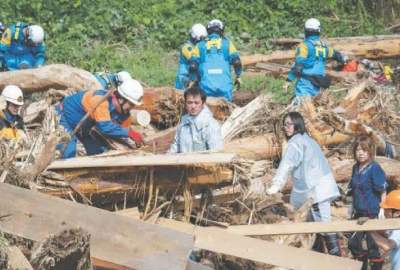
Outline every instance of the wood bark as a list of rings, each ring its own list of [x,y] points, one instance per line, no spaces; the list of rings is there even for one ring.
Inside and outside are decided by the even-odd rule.
[[[101,84],[96,79],[93,74],[87,71],[62,64],[53,64],[34,69],[30,69],[14,71],[2,72],[0,74],[0,87],[1,89],[10,84],[19,86],[23,91],[25,93],[30,93],[46,91],[52,88],[57,89],[88,90],[96,90],[101,88]]]

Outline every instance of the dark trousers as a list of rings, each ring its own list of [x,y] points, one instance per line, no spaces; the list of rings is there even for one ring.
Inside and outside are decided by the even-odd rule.
[[[367,257],[370,259],[380,259],[381,257],[378,246],[377,245],[370,234],[367,232],[355,232],[349,240],[348,245],[349,249],[355,258],[358,258]],[[363,246],[363,242],[365,239],[367,248],[366,250]]]

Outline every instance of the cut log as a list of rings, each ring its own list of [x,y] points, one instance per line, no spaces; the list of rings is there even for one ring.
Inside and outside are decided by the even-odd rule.
[[[326,233],[349,232],[369,231],[388,230],[393,230],[400,229],[400,219],[386,219],[384,220],[372,219],[361,225],[357,224],[357,220],[328,222],[314,222],[292,223],[266,224],[246,225],[241,225],[229,226],[227,230],[232,233],[242,235],[252,236],[257,235],[286,235],[295,234],[318,233]]]
[[[360,40],[354,39],[350,44],[348,40],[342,42],[332,43],[328,42],[328,46],[329,45],[346,55],[363,57],[371,59],[378,59],[388,57],[395,57],[399,55],[400,47],[400,35],[393,35],[392,38],[387,38],[381,39],[377,38],[372,40]],[[242,63],[245,66],[253,65],[259,62],[284,61],[293,60],[295,56],[295,50],[290,50],[284,51],[274,51],[268,54],[264,55],[259,54],[244,56],[241,57]]]
[[[2,211],[11,215],[0,220],[0,230],[7,233],[23,237],[40,243],[51,234],[55,234],[66,228],[80,227],[91,234],[91,256],[96,258],[133,269],[185,269],[188,255],[193,245],[193,241],[191,236],[171,230],[125,217],[119,216],[107,211],[86,206],[6,184],[0,184],[0,190],[1,194],[0,203]],[[25,198],[20,200],[14,198]]]
[[[101,84],[96,79],[93,74],[87,71],[62,64],[53,64],[45,66],[39,68],[5,72],[0,72],[0,88],[2,89],[7,85],[17,85],[26,93],[40,92],[49,90],[50,88],[59,89],[86,90],[96,90],[101,88]]]

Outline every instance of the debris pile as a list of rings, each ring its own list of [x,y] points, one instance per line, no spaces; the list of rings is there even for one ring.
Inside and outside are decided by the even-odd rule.
[[[102,222],[111,218],[110,213],[91,212],[92,206],[114,211],[128,217],[113,216],[120,222],[140,224],[139,219],[178,231],[184,245],[176,244],[176,252],[182,255],[193,234],[196,238],[195,246],[206,251],[195,253],[196,260],[216,269],[224,266],[230,269],[271,269],[273,265],[289,268],[297,268],[279,256],[273,258],[267,254],[248,254],[227,243],[220,246],[212,242],[213,237],[221,240],[229,236],[229,226],[239,225],[300,223],[306,221],[310,204],[295,212],[288,202],[289,182],[280,196],[267,197],[264,192],[274,174],[286,141],[282,131],[282,118],[285,113],[294,110],[301,112],[305,119],[308,132],[322,147],[332,167],[337,182],[344,191],[351,175],[352,159],[351,147],[354,137],[363,134],[369,135],[377,146],[378,160],[386,172],[392,189],[400,185],[399,153],[400,137],[399,90],[396,86],[396,71],[391,74],[393,82],[376,79],[386,71],[384,66],[364,61],[363,66],[368,68],[352,74],[330,70],[330,75],[336,79],[335,87],[324,91],[317,97],[303,100],[301,104],[277,104],[267,95],[261,94],[247,104],[233,105],[221,99],[209,99],[207,103],[216,118],[221,121],[225,147],[223,153],[196,153],[173,156],[164,154],[172,140],[183,109],[182,92],[167,87],[146,89],[142,108],[150,112],[152,125],[145,147],[138,149],[119,141],[109,141],[114,150],[98,156],[80,157],[67,160],[55,160],[57,144],[69,137],[58,125],[54,107],[62,97],[80,89],[93,89],[97,87],[94,77],[88,72],[63,65],[51,65],[31,71],[17,71],[12,77],[9,72],[0,73],[1,84],[16,84],[29,93],[47,91],[25,109],[25,119],[28,130],[26,140],[21,144],[1,141],[0,148],[1,181],[72,201],[78,206],[74,211],[82,211]],[[58,269],[55,265],[69,263],[68,269],[91,269],[89,246],[89,239],[96,239],[99,227],[85,232],[67,229],[59,224],[64,221],[52,219],[46,226],[65,230],[61,235],[51,237],[32,253],[32,265],[39,269]],[[315,263],[329,256],[309,251],[315,238],[313,233],[274,236],[266,234],[253,239],[243,236],[230,236],[238,243],[250,243],[278,251],[280,247],[274,243],[301,248],[297,257],[313,256]],[[358,46],[345,48],[349,54],[375,59],[397,55],[394,49],[400,41],[398,36],[358,37],[352,39]],[[279,51],[266,56],[251,56],[243,60],[250,70],[280,75],[289,71],[289,65],[262,62],[273,60],[287,61],[293,57],[292,52]],[[98,247],[104,247],[95,240],[95,256],[104,256],[92,264],[115,263],[128,267],[152,264],[142,257],[131,261],[118,260],[115,253],[100,252]],[[334,220],[347,220],[347,203],[339,199],[334,206]],[[169,230],[147,224],[148,228],[173,241]],[[114,224],[118,231],[122,247],[128,246],[123,237],[126,228],[122,225]],[[353,262],[344,258],[328,258],[335,267]],[[348,45],[349,39],[329,40],[337,47]],[[142,253],[157,251],[159,247],[147,247],[142,238]],[[276,43],[295,45],[299,40],[277,40]],[[39,242],[32,234],[22,230],[26,238]],[[146,234],[138,224],[136,235]],[[45,196],[40,201],[51,200],[56,199]],[[6,207],[0,214],[9,214]],[[42,220],[51,219],[43,214]],[[168,241],[159,245],[170,246]],[[79,216],[68,216],[72,220]],[[8,234],[13,232],[8,226]],[[335,269],[326,265],[325,269]],[[344,247],[346,239],[342,236]],[[85,208],[78,203],[86,204]]]

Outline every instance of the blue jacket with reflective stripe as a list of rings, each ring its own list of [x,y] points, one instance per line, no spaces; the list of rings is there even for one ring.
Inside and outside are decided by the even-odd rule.
[[[302,70],[302,74],[307,75],[325,75],[326,67],[326,62],[328,58],[333,58],[339,61],[342,61],[341,56],[339,53],[325,45],[320,39],[320,35],[312,35],[305,38],[304,42],[300,43],[296,50],[296,54],[295,63],[292,68],[288,75],[288,80],[292,81],[296,79],[294,72],[294,67],[300,64],[304,66]],[[320,90],[320,88],[314,85],[307,79],[301,76],[297,81],[295,87],[295,92],[296,96],[314,96],[318,94]]]
[[[43,43],[36,45],[29,44],[24,33],[24,29],[29,26],[24,23],[17,23],[7,28],[3,34],[0,44],[0,57],[3,62],[6,66],[8,70],[15,70],[23,68],[33,68],[41,66],[45,63],[45,53],[46,47]]]
[[[198,51],[198,55],[193,55],[192,60],[197,62],[199,66],[200,84],[200,88],[204,91],[207,96],[220,97],[225,97],[228,101],[232,101],[232,90],[233,86],[232,82],[231,69],[232,62],[237,58],[239,58],[239,54],[238,52],[230,40],[224,37],[221,37],[217,34],[214,33],[209,35],[207,40],[200,41],[197,45]],[[235,70],[237,76],[241,75],[241,69]]]

